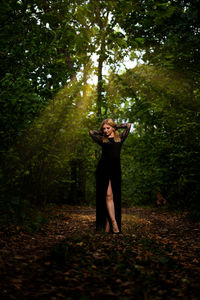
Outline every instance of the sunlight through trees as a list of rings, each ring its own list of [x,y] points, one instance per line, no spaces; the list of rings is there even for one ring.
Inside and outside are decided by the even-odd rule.
[[[1,13],[2,18],[1,45],[1,111],[0,115],[1,157],[0,173],[1,183],[1,206],[5,220],[24,220],[32,207],[40,207],[52,202],[89,205],[93,205],[95,196],[94,170],[99,154],[99,148],[91,142],[88,133],[90,129],[99,129],[100,123],[104,118],[111,117],[117,122],[127,121],[132,123],[133,130],[122,151],[123,186],[123,205],[155,205],[158,192],[164,197],[171,208],[189,208],[194,219],[199,219],[199,159],[200,75],[199,50],[200,40],[199,17],[199,1],[134,1],[128,0],[108,1],[80,0],[40,1],[3,1]],[[93,79],[94,75],[97,79],[96,85]],[[96,56],[96,63],[92,60]]]

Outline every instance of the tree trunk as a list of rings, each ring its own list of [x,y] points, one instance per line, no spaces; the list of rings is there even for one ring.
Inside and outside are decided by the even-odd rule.
[[[83,92],[83,99],[85,99],[87,95],[87,83],[88,75],[90,66],[90,62],[89,60],[84,64],[83,75],[83,81],[84,85]]]
[[[78,188],[79,200],[81,203],[85,203],[86,199],[86,168],[85,170],[84,160],[80,160],[79,163],[79,173]]]
[[[102,74],[103,62],[103,56],[101,55],[99,56],[98,65],[98,76],[97,93],[97,115],[100,116],[101,116],[102,99],[103,82]]]
[[[97,94],[97,115],[100,116],[102,115],[103,99],[103,75],[102,77],[103,64],[105,60],[106,56],[105,54],[106,52],[105,40],[106,40],[108,20],[109,12],[108,10],[104,18],[103,18],[101,14],[98,6],[96,10],[97,23],[99,27],[99,37],[100,35],[99,43],[100,47],[98,63],[98,75]]]
[[[76,203],[77,201],[77,187],[76,189],[77,181],[77,164],[76,160],[72,160],[70,163],[71,171],[71,180],[72,182],[70,187],[69,200],[72,203]]]

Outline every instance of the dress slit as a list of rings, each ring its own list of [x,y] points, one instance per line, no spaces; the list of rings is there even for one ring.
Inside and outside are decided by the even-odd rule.
[[[117,181],[115,177],[109,176],[101,176],[104,175],[100,172],[97,172],[96,177],[97,175],[96,194],[96,229],[99,230],[104,230],[106,225],[106,219],[108,219],[111,227],[111,222],[109,214],[107,207],[106,199],[109,182],[110,180],[111,184],[114,206],[115,218],[119,229],[121,232],[121,186],[120,184],[121,180],[121,176]],[[117,173],[120,174],[120,172]]]

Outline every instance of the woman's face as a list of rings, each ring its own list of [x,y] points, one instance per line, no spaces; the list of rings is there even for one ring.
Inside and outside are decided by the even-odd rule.
[[[113,135],[112,134],[114,130],[115,129],[111,126],[107,124],[104,124],[103,127],[103,133],[107,136]]]

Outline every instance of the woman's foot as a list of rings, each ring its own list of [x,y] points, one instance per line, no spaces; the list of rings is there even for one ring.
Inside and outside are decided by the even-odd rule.
[[[116,220],[112,220],[112,229],[113,233],[118,233],[116,234],[120,233],[119,230]]]

